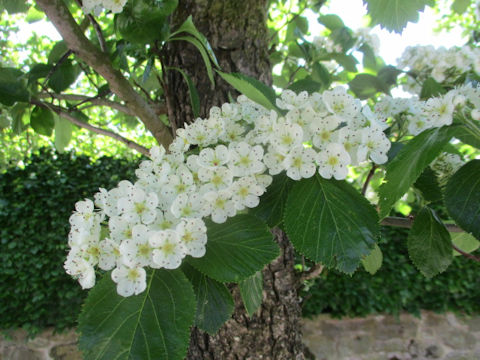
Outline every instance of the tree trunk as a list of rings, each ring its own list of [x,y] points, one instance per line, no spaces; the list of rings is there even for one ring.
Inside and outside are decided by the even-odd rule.
[[[192,329],[190,346],[187,359],[192,360],[217,359],[221,360],[236,359],[304,359],[299,322],[301,314],[297,292],[298,281],[294,272],[294,255],[292,246],[282,231],[275,229],[273,232],[283,254],[263,270],[264,286],[263,302],[259,311],[250,318],[245,312],[237,286],[231,287],[235,302],[235,310],[231,319],[213,337],[196,329]],[[174,29],[191,14],[196,27],[208,38],[223,72],[239,72],[254,77],[267,84],[271,84],[271,67],[268,60],[268,36],[266,22],[268,0],[181,0],[173,19]],[[197,49],[186,42],[172,42],[166,50],[165,57],[166,66],[180,67],[191,77],[199,92],[201,107],[201,117],[207,117],[209,107],[227,102],[230,94],[235,98],[238,94],[218,76],[215,76],[215,87],[210,83],[203,61]],[[180,127],[195,120],[193,116],[187,87],[182,76],[174,71],[169,71],[167,81],[167,105],[170,119],[174,120],[174,126]]]

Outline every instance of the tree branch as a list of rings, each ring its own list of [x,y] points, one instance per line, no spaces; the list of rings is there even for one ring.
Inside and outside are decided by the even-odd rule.
[[[469,253],[465,252],[456,246],[457,245],[452,244],[453,249],[459,253],[463,256],[475,261],[480,262],[480,258]]]
[[[101,98],[95,96],[91,97],[85,95],[75,94],[58,94],[48,92],[50,93],[41,93],[37,94],[37,97],[42,99],[52,97],[59,100],[74,101],[78,101],[82,103],[89,103],[96,106],[106,106],[131,116],[136,116],[128,107],[124,105],[107,99]]]
[[[149,153],[148,149],[114,132],[97,127],[94,126],[79,120],[69,113],[68,110],[61,107],[46,103],[42,102],[37,99],[32,98],[30,102],[34,105],[49,109],[54,112],[59,116],[82,128],[84,128],[95,133],[110,137],[124,144],[128,147],[137,151],[149,157]]]
[[[307,271],[306,272],[302,272],[299,277],[299,281],[302,285],[304,281],[314,279],[318,277],[322,272],[324,268],[324,267],[321,263],[317,263],[311,268]]]
[[[387,217],[382,220],[380,224],[383,226],[390,226],[406,228],[411,228],[414,220],[409,218],[393,217]],[[464,230],[457,226],[453,224],[444,224],[449,232],[465,232]]]
[[[161,121],[158,117],[153,107],[149,105],[141,95],[135,91],[131,85],[121,72],[114,68],[107,55],[94,46],[85,36],[80,28],[73,18],[68,9],[62,0],[37,0],[37,3],[57,29],[68,46],[76,55],[105,79],[109,84],[110,88],[126,105],[132,112],[137,115],[160,144],[167,148],[173,139],[170,130]]]

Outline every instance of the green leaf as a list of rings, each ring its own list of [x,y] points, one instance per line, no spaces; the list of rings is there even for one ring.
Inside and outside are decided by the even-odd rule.
[[[90,291],[79,318],[79,324],[78,329],[81,334],[79,344],[85,360],[139,359],[159,359],[180,360],[185,357],[190,335],[190,327],[193,323],[195,312],[195,296],[191,285],[183,273],[179,270],[155,270],[147,272],[147,287],[144,292],[136,296],[124,297],[117,295],[115,283],[110,279],[109,273]]]
[[[240,282],[239,285],[240,293],[246,310],[249,316],[252,316],[260,307],[263,300],[263,276],[261,271],[259,271],[252,276]]]
[[[422,86],[420,97],[422,100],[426,100],[432,97],[438,96],[446,93],[447,91],[443,86],[431,77],[428,77],[424,82]]]
[[[31,84],[35,82],[39,79],[41,78],[45,78],[50,72],[53,67],[53,65],[49,64],[45,64],[39,63],[32,66],[28,74],[28,83]]]
[[[123,11],[115,17],[115,27],[117,32],[126,40],[134,44],[138,44],[142,45],[152,43],[157,40],[162,41],[168,37],[169,30],[167,16],[169,15],[170,7],[162,7],[144,0],[135,0],[127,2]]]
[[[445,204],[449,214],[462,229],[473,234],[478,239],[480,239],[480,160],[472,160],[460,168],[448,181],[445,193]]]
[[[434,6],[434,0],[362,0],[366,5],[373,24],[379,24],[386,29],[400,33],[407,24],[407,22],[417,22],[419,17],[419,11],[423,11],[426,5]]]
[[[66,41],[61,40],[61,41],[56,42],[49,54],[48,59],[48,64],[54,65],[55,64],[66,54],[69,49],[68,48],[65,42]]]
[[[367,68],[375,70],[377,69],[377,62],[375,54],[373,50],[368,44],[365,43],[358,49],[363,53],[363,57],[362,62],[364,67]]]
[[[253,78],[239,73],[225,73],[217,70],[217,73],[228,83],[238,91],[246,96],[253,101],[263,106],[268,109],[280,112],[280,111],[276,106],[276,95],[273,89]]]
[[[306,78],[296,81],[289,86],[288,85],[288,89],[298,93],[302,91],[306,91],[310,93],[314,92],[318,92],[323,88],[322,84],[316,81],[312,80],[311,76]]]
[[[212,335],[216,333],[220,328],[232,315],[234,308],[234,304],[233,299],[229,291],[225,285],[204,275],[196,270],[191,266],[186,263],[181,267],[185,274],[192,284],[197,300],[197,309],[195,319],[195,325],[204,331]]]
[[[387,216],[390,210],[397,200],[403,196],[416,180],[427,166],[436,158],[443,148],[455,134],[456,127],[442,127],[440,128],[435,128],[424,131],[409,141],[387,165],[386,170],[385,182],[379,187],[379,196],[380,218],[382,219]]]
[[[194,117],[198,117],[200,112],[200,101],[198,92],[190,76],[183,71],[182,69],[175,67],[170,67],[167,69],[172,69],[177,71],[181,73],[183,77],[187,84],[189,91],[189,95],[193,113]]]
[[[467,253],[471,253],[476,250],[480,247],[480,241],[478,240],[470,234],[466,233],[454,233],[450,233],[453,244],[461,250]],[[453,250],[453,256],[461,256],[462,254],[455,250]]]
[[[39,11],[33,6],[31,6],[28,11],[25,20],[30,24],[39,21],[43,19],[45,15],[43,12]]]
[[[355,78],[348,83],[350,90],[355,93],[356,96],[363,100],[371,97],[375,95],[378,91],[388,92],[388,86],[375,76],[368,74],[357,74]]]
[[[297,251],[316,262],[320,262],[329,267],[336,265],[337,269],[346,273],[354,272],[363,256],[368,255],[372,249],[379,232],[378,217],[374,207],[349,184],[345,181],[327,180],[317,175],[309,179],[304,179],[295,183],[289,193],[285,210],[284,223],[286,233]]]
[[[180,27],[176,31],[172,33],[170,37],[173,37],[183,32],[186,32],[192,35],[200,41],[206,50],[209,55],[211,60],[216,67],[220,69],[218,62],[214,53],[208,41],[204,35],[198,31],[193,22],[191,14]]]
[[[49,110],[45,108],[41,107],[35,107],[32,111],[30,118],[30,124],[33,129],[39,134],[47,136],[51,136],[55,123],[53,113]]]
[[[464,143],[480,149],[480,138],[475,132],[471,130],[466,126],[462,125],[458,129],[455,135],[455,137]]]
[[[381,68],[378,72],[377,77],[384,83],[390,86],[398,84],[397,83],[397,76],[403,72],[393,66],[389,65]]]
[[[438,183],[436,175],[434,171],[430,167],[426,167],[425,169],[414,183],[414,187],[420,191],[423,197],[427,201],[431,202],[442,201],[443,197],[442,191]]]
[[[64,150],[66,146],[67,147],[70,142],[72,135],[72,124],[68,121],[60,117],[56,116],[54,120],[55,120],[55,139],[54,141],[55,147],[61,154]]]
[[[451,6],[451,9],[458,14],[463,14],[467,9],[471,3],[471,0],[455,0]]]
[[[25,0],[0,0],[0,10],[5,9],[10,15],[18,13],[26,13],[30,6]]]
[[[332,82],[332,77],[330,74],[329,70],[323,65],[319,62],[312,64],[312,77],[315,81],[319,81],[323,86],[324,90],[328,88]]]
[[[268,224],[270,228],[277,226],[282,222],[284,209],[288,194],[294,182],[284,172],[273,177],[273,181],[264,194],[260,198],[260,202],[258,206],[249,210],[249,213],[259,218]]]
[[[80,73],[80,69],[77,65],[73,65],[70,60],[66,60],[60,64],[50,76],[48,82],[48,86],[54,90],[55,92],[59,93],[65,90],[74,83]]]
[[[198,41],[195,37],[189,36],[181,36],[177,37],[174,37],[169,39],[169,41],[185,41],[189,42],[195,46],[197,48],[201,55],[205,65],[207,72],[207,74],[209,78],[212,85],[215,85],[211,63],[208,55],[205,49],[199,40]]]
[[[17,135],[23,132],[29,126],[25,125],[26,121],[23,120],[27,117],[26,111],[28,106],[26,103],[17,103],[11,108],[10,109],[10,114],[13,121],[12,122],[12,130],[15,135]]]
[[[217,224],[207,220],[207,230],[208,242],[206,248],[206,255],[201,258],[189,258],[188,262],[201,272],[214,279],[223,282],[238,282],[251,276],[273,260],[279,255],[279,249],[275,242],[272,240],[273,236],[269,231],[265,223],[251,215],[238,215],[229,219],[223,224]]]
[[[339,16],[332,14],[326,14],[328,15],[323,15],[318,18],[318,21],[327,28],[331,30],[333,30],[345,27],[345,26],[342,20]]]
[[[356,64],[359,62],[352,55],[340,54],[336,54],[331,57],[335,60],[335,61],[343,67],[346,71],[353,72],[357,72]]]
[[[12,106],[16,102],[29,102],[30,95],[26,87],[26,82],[23,78],[23,72],[17,69],[13,68],[4,68],[0,67],[0,103],[8,106]]]
[[[344,27],[335,29],[331,32],[330,36],[335,43],[341,45],[343,52],[345,52],[352,48],[355,44],[356,41],[354,37],[351,29],[345,26]]]
[[[373,275],[379,270],[382,265],[383,260],[383,256],[382,252],[380,248],[376,243],[371,253],[362,259],[361,262],[365,270],[372,275]]]
[[[452,247],[449,232],[433,210],[425,206],[416,217],[407,239],[407,244],[409,256],[417,268],[425,277],[430,278],[444,271],[450,264],[452,260]]]

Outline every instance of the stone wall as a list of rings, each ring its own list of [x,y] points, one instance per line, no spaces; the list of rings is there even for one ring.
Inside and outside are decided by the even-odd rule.
[[[480,316],[469,318],[458,317],[452,314],[440,315],[429,312],[423,312],[421,318],[406,314],[396,317],[385,315],[370,316],[365,318],[344,319],[340,320],[321,315],[313,319],[304,319],[303,324],[304,341],[317,360],[427,360],[435,359],[442,360],[480,360]],[[76,346],[77,337],[74,331],[61,334],[53,334],[52,330],[46,330],[33,339],[28,340],[25,331],[19,330],[9,333],[9,337],[0,336],[0,360],[82,360]]]
[[[480,360],[480,316],[469,318],[458,317],[450,313],[442,315],[423,311],[420,319],[406,313],[398,317],[386,315],[371,316],[364,318],[344,319],[340,320],[321,315],[313,319],[305,319],[303,327],[304,341],[317,360],[429,360],[433,359],[444,360]]]

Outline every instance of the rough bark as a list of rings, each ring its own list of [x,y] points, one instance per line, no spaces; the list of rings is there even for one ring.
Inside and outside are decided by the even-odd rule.
[[[235,302],[235,310],[231,320],[226,323],[215,336],[211,336],[196,329],[192,329],[191,340],[188,356],[188,360],[268,359],[283,360],[304,359],[299,322],[301,313],[296,289],[298,282],[294,272],[294,255],[291,245],[283,232],[277,229],[273,233],[282,250],[282,255],[263,270],[264,282],[264,292],[263,303],[258,313],[249,318],[244,309],[237,286],[231,286]],[[180,25],[188,16],[192,14],[195,25],[208,39],[224,72],[240,72],[254,77],[267,84],[271,84],[271,69],[268,59],[268,46],[266,22],[267,0],[262,0],[181,0],[173,19],[174,27]],[[209,81],[202,58],[196,48],[185,42],[174,42],[169,45],[165,54],[165,65],[179,67],[187,72],[197,86],[200,96],[202,118],[207,116],[209,107],[229,101],[229,95],[236,96],[235,91],[219,77],[215,77],[215,88]],[[168,98],[167,104],[170,121],[178,128],[194,120],[189,100],[188,89],[181,75],[171,70],[168,74],[167,94]]]
[[[206,36],[216,56],[223,72],[239,72],[254,77],[267,84],[271,84],[271,69],[268,57],[268,46],[266,20],[267,0],[196,0],[181,0],[172,20],[172,29],[177,28],[189,15],[193,16],[195,26]],[[236,98],[237,93],[215,73],[215,87],[209,81],[204,63],[197,49],[191,44],[184,42],[171,42],[167,48],[166,57],[166,65],[178,67],[184,70],[193,80],[199,92],[201,108],[200,117],[208,116],[209,107],[229,101],[229,94]],[[176,127],[182,127],[184,123],[191,123],[194,119],[190,103],[187,86],[182,76],[174,71],[170,71],[168,75],[167,102],[169,117],[174,120]]]

